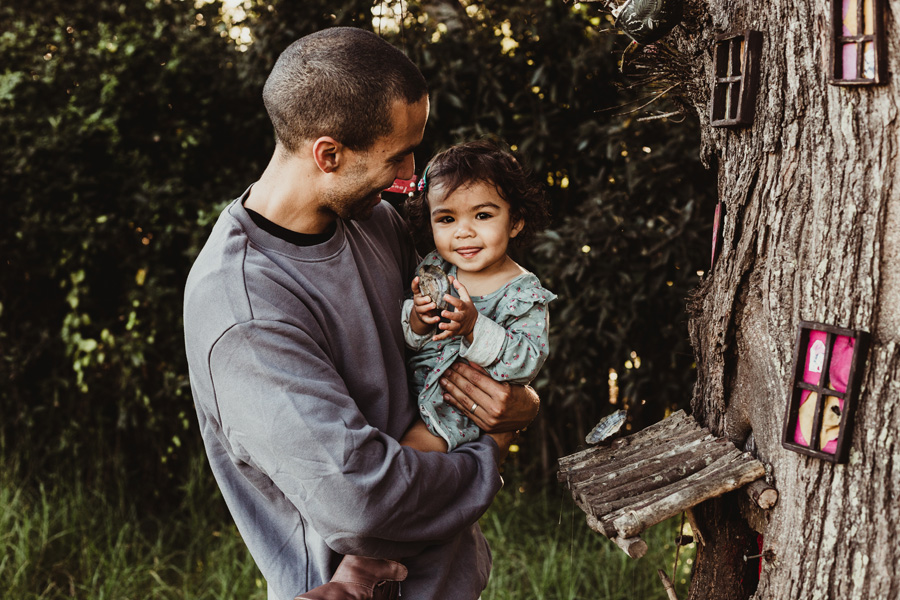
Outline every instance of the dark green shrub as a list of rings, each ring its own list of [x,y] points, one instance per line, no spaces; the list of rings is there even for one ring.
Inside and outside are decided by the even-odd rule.
[[[183,282],[222,204],[236,196],[263,171],[274,144],[259,94],[265,78],[282,48],[301,35],[331,25],[371,26],[371,1],[247,3],[241,25],[251,27],[255,41],[243,48],[231,36],[231,23],[219,18],[219,4],[148,0],[49,2],[16,0],[0,7],[5,32],[0,35],[0,228],[0,446],[24,456],[38,470],[57,460],[75,460],[95,475],[127,473],[150,478],[149,490],[176,473],[186,444],[195,452],[197,439],[183,351],[181,317]],[[609,23],[593,6],[574,7],[555,0],[536,5],[513,2],[404,3],[404,28],[382,33],[410,54],[425,73],[432,91],[432,116],[417,158],[420,165],[434,152],[464,139],[494,134],[513,144],[547,182],[554,213],[553,227],[522,260],[561,296],[553,306],[553,353],[537,384],[544,401],[543,415],[524,439],[518,461],[529,466],[540,456],[546,469],[558,454],[571,452],[594,420],[608,411],[608,369],[618,369],[620,394],[636,406],[647,400],[645,419],[655,420],[666,407],[687,401],[693,376],[682,302],[707,259],[712,187],[696,158],[694,126],[626,121],[606,110],[636,99],[615,67],[624,40],[604,31]],[[644,361],[639,369],[622,369],[632,350]]]

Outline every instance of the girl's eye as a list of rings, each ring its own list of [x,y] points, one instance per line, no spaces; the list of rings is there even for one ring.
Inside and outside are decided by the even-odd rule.
[[[491,218],[493,215],[489,213],[481,212],[476,215],[476,219],[483,220]]]
[[[453,222],[453,218],[448,216],[444,216],[437,219],[436,222],[437,223],[445,224]]]

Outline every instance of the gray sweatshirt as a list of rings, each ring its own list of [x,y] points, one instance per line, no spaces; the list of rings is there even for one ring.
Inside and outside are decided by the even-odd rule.
[[[247,192],[224,209],[188,277],[185,293],[184,322],[191,386],[210,465],[239,530],[267,583],[270,599],[288,600],[329,580],[343,553],[393,559],[404,563],[410,571],[401,593],[409,599],[476,599],[486,585],[491,565],[490,551],[476,523],[500,488],[497,445],[486,435],[449,453],[419,453],[396,442],[418,416],[408,392],[400,312],[404,291],[412,277],[417,258],[406,229],[393,207],[383,202],[367,222],[338,222],[335,234],[326,242],[308,248],[294,245],[257,228],[242,204]]]

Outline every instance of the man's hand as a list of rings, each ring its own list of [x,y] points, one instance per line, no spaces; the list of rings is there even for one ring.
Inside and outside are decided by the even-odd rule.
[[[449,277],[450,282],[460,295],[459,299],[445,293],[444,299],[456,310],[450,311],[446,310],[441,313],[442,318],[450,320],[440,322],[437,328],[443,331],[433,337],[433,341],[438,341],[454,336],[464,336],[470,344],[478,315],[478,311],[464,285],[451,275]]]
[[[446,371],[440,382],[445,392],[442,398],[473,420],[480,429],[489,433],[511,433],[527,427],[534,419],[538,413],[540,405],[539,397],[530,386],[513,385],[495,381],[480,366],[458,362]]]
[[[440,322],[440,317],[437,311],[437,305],[430,297],[422,294],[419,285],[420,278],[417,276],[412,280],[411,287],[413,294],[413,306],[410,316],[410,327],[417,335],[423,335],[431,331],[436,323]]]

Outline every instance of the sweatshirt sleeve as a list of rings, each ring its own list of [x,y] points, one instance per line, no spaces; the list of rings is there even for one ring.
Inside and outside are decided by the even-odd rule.
[[[496,443],[486,436],[451,453],[422,453],[406,447],[367,423],[326,353],[308,333],[284,322],[252,322],[231,327],[218,341],[208,357],[223,434],[237,457],[265,475],[335,552],[396,559],[414,554],[430,543],[450,538],[479,519],[501,486]]]

